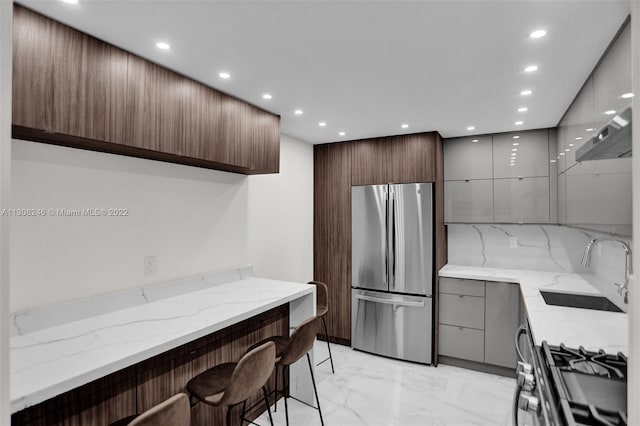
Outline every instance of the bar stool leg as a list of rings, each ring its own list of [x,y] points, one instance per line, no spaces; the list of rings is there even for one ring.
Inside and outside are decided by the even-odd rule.
[[[232,406],[228,406],[227,408],[226,419],[226,426],[231,426],[231,412]]]
[[[318,405],[318,409],[321,422],[321,425],[324,426],[324,424],[318,395],[314,376],[313,369],[309,353],[306,354],[307,358],[309,367],[312,380],[313,387],[316,399]]]
[[[247,400],[243,401],[241,417],[240,418],[240,426],[243,426],[245,418],[246,406],[246,401]]]
[[[283,394],[284,394],[285,411],[286,425],[287,426],[289,426],[288,411],[288,402],[287,404],[288,393],[286,377],[286,369],[287,369],[284,365],[282,368]]]
[[[270,405],[269,403],[267,391],[265,386],[263,386],[262,389],[264,399],[267,409],[271,426],[273,426],[274,425],[272,415],[270,409]],[[277,392],[276,394],[276,399],[277,397]]]
[[[327,344],[332,371],[332,374],[335,374],[334,366],[330,346],[328,331],[327,330],[326,319],[323,315],[322,320],[323,324],[327,341]]]
[[[274,412],[277,412],[277,405],[279,388],[278,387],[278,367],[276,364],[275,369],[275,397],[274,408]]]

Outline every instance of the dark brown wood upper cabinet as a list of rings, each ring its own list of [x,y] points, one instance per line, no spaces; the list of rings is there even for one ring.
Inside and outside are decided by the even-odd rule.
[[[13,73],[12,108],[12,124],[45,131],[52,131],[53,125],[53,86],[52,82],[53,74],[53,22],[47,18],[21,7],[15,7],[14,12],[13,43]]]
[[[434,182],[436,177],[434,164],[435,152],[434,136],[430,133],[417,134],[396,136],[361,140],[353,142],[352,159],[353,163],[352,174],[352,185],[364,185],[394,183]]]
[[[275,115],[82,33],[20,6],[14,5],[13,134],[17,138],[153,159],[248,174],[279,172],[279,116]]]

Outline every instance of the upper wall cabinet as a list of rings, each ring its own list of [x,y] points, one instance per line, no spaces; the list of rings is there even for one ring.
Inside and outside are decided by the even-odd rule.
[[[416,134],[361,140],[353,142],[352,157],[352,185],[365,185],[389,183],[434,182],[436,177],[435,166],[435,136],[431,133]]]
[[[14,9],[13,96],[13,135],[17,138],[153,159],[248,174],[277,173],[279,169],[279,117],[89,36],[22,7],[16,5]]]
[[[493,136],[493,174],[495,178],[530,177],[549,176],[549,137],[547,129],[539,131],[524,132],[501,134]]]
[[[471,137],[448,139],[444,145],[444,177],[446,181],[458,180],[489,179],[493,178],[492,159],[492,136],[478,136],[476,137]]]

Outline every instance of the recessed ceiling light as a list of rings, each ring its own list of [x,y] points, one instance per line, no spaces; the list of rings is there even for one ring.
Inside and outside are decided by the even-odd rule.
[[[231,77],[230,73],[226,72],[222,71],[224,72],[220,72],[219,75],[220,78],[227,79]]]
[[[517,142],[513,143],[513,146],[518,146],[519,144],[520,143]]]
[[[530,33],[530,37],[535,39],[538,38],[544,37],[546,35],[546,31],[542,29],[538,29],[540,30],[536,30]]]
[[[530,65],[524,68],[525,73],[526,72],[533,72],[538,70],[538,66],[536,65]]]
[[[467,131],[470,131],[475,130],[475,126],[468,126],[467,129]]]
[[[510,166],[515,166],[515,163],[510,163]]]
[[[514,152],[518,151],[518,149],[516,148],[512,148],[513,153]]]
[[[170,45],[168,43],[164,42],[158,42],[154,45],[156,45],[156,47],[162,50],[168,50],[170,49]]]
[[[401,125],[401,128],[405,129],[409,127],[409,125],[405,123]]]
[[[589,128],[585,129],[585,131],[590,132],[595,130],[595,128]]]
[[[513,135],[513,139],[518,139],[521,137],[518,135],[514,136]]]
[[[268,100],[272,99],[272,95],[268,93],[266,93],[262,95],[262,98],[266,100]]]
[[[628,93],[624,93],[626,94],[621,95],[621,97],[626,99],[629,98],[633,98],[634,96],[634,94],[630,92]]]
[[[473,139],[472,142],[475,143],[479,142],[479,140],[477,139]]]
[[[612,115],[616,113],[616,111],[614,110],[608,110],[603,113],[607,115]]]
[[[528,108],[526,107],[520,107],[518,110],[518,112],[524,112],[528,111]]]
[[[571,151],[568,147],[566,150],[565,148],[565,152],[570,152]]]
[[[523,125],[523,121],[517,121],[513,124],[520,126],[518,125]]]
[[[319,122],[318,125],[320,127],[324,127],[326,126],[326,122]]]
[[[70,4],[77,4],[78,2],[78,0],[61,0],[64,2]]]
[[[555,163],[558,161],[554,159],[553,159],[549,161],[551,162],[549,163]]]
[[[559,153],[559,156],[564,156],[565,154],[566,153],[563,152]]]
[[[303,115],[304,111],[303,113],[303,110],[298,109],[294,111],[294,114],[297,115]]]
[[[527,96],[532,94],[532,90],[528,89],[521,91],[520,95]]]
[[[571,143],[567,145],[570,147],[575,146],[573,145],[575,144]]]
[[[341,136],[345,136],[347,134],[343,131],[342,131],[338,133],[340,137]]]
[[[576,137],[575,140],[581,140],[584,138],[580,136],[578,137]]]

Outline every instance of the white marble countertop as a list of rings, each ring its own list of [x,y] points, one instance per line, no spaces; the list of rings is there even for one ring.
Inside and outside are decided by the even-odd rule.
[[[584,346],[588,350],[603,350],[609,353],[621,352],[628,356],[628,317],[626,313],[621,313],[547,305],[539,292],[540,289],[562,292],[598,295],[602,294],[589,281],[595,277],[569,273],[548,272],[469,266],[446,265],[439,272],[440,277],[463,278],[477,280],[500,281],[519,283],[526,308],[533,336],[537,345],[546,340],[549,344],[557,345],[563,343],[570,347]]]
[[[14,336],[10,339],[10,389],[11,411],[13,413],[169,350],[314,292],[316,287],[311,285],[270,280],[251,277],[205,289],[84,319]]]

